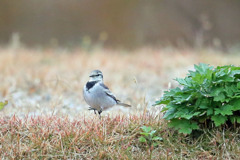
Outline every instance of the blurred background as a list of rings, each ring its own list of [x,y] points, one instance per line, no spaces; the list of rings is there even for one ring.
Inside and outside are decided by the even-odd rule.
[[[23,44],[31,47],[38,46],[48,47],[53,46],[71,47],[78,46],[88,47],[88,45],[99,45],[104,47],[133,49],[144,46],[158,46],[191,47],[207,47],[211,46],[219,48],[224,48],[239,47],[240,41],[240,0],[202,0],[198,1],[190,0],[116,0],[103,0],[99,1],[93,0],[13,0],[1,0],[0,5],[0,44],[8,44],[11,40],[14,34],[18,36]]]

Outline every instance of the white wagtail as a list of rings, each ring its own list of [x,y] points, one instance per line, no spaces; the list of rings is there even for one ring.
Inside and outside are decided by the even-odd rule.
[[[102,112],[103,111],[114,106],[115,105],[120,105],[126,107],[131,107],[130,105],[122,103],[118,100],[115,97],[112,93],[107,86],[104,85],[103,80],[103,75],[101,71],[97,70],[93,70],[90,75],[90,79],[89,80],[84,87],[83,93],[84,97],[85,100],[90,107],[89,110],[94,110],[95,115],[96,113],[96,109],[100,117],[100,115]]]

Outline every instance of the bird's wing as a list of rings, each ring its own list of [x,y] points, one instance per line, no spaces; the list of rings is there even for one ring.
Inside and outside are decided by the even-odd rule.
[[[102,83],[100,84],[104,89],[104,91],[106,94],[107,95],[116,101],[116,103],[121,102],[117,99],[116,99],[115,95],[111,92],[107,86]]]

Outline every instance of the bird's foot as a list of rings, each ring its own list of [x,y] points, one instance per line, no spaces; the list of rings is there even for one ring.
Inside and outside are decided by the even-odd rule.
[[[98,111],[99,117],[100,120],[101,118],[101,116],[102,110],[100,110]]]
[[[94,110],[95,115],[96,113],[96,109],[95,108],[91,108],[91,107],[87,110]]]

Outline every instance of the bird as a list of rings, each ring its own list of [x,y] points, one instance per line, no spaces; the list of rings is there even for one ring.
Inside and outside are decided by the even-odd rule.
[[[95,115],[97,110],[98,114],[101,119],[101,115],[102,111],[106,110],[116,105],[118,105],[126,107],[130,107],[132,106],[124,103],[123,103],[115,97],[115,96],[103,82],[103,75],[101,71],[99,70],[93,70],[90,74],[89,76],[90,78],[88,82],[86,84],[83,89],[83,95],[84,99],[89,106],[89,110],[94,110]]]

